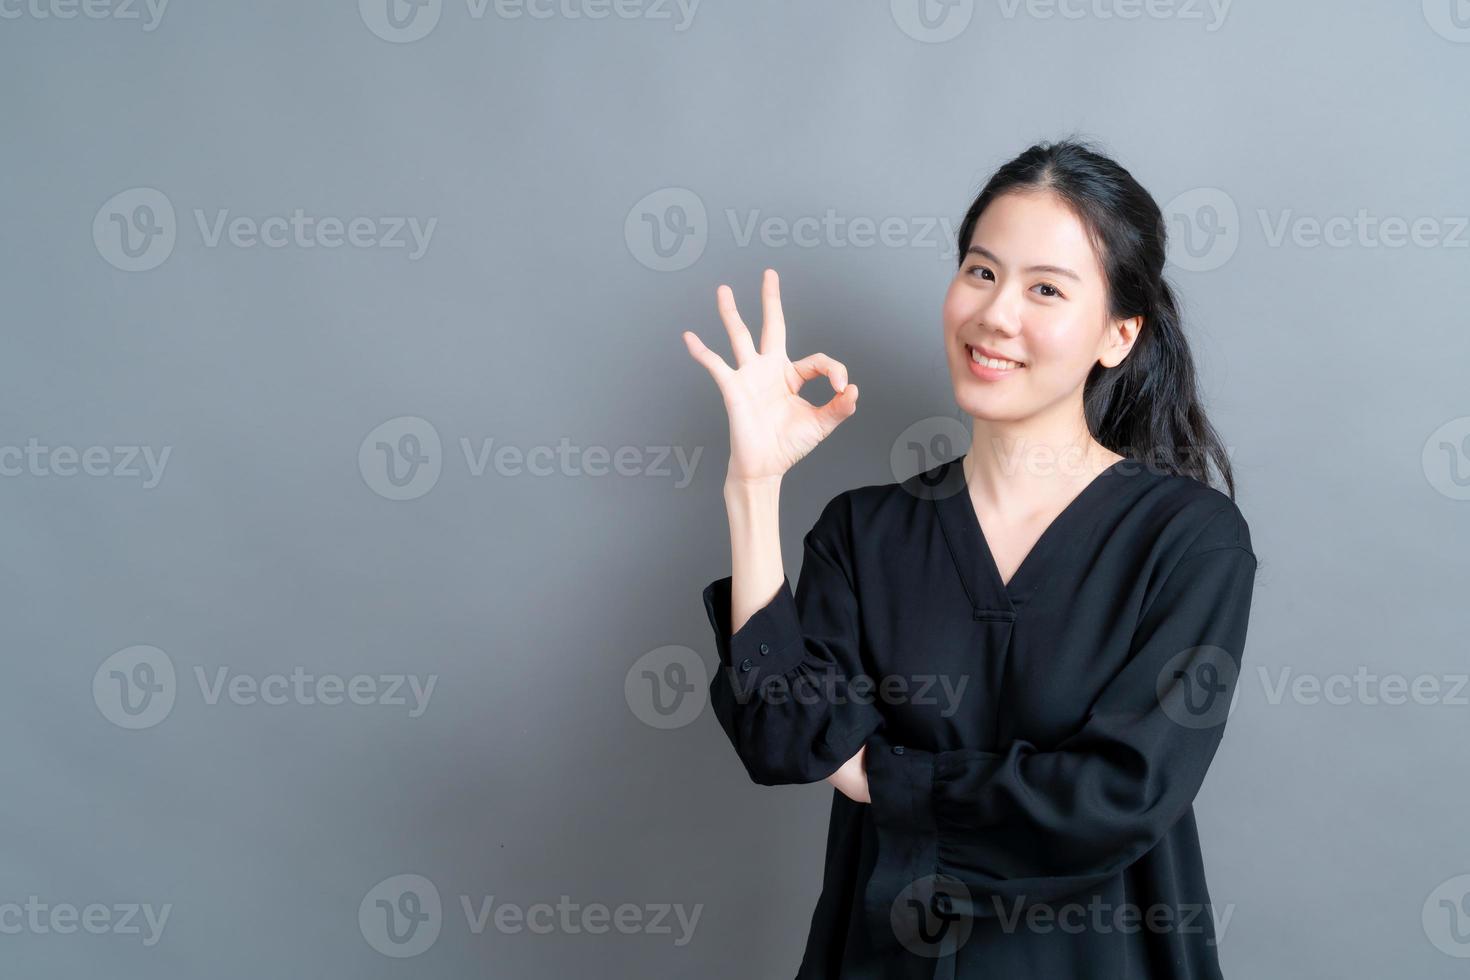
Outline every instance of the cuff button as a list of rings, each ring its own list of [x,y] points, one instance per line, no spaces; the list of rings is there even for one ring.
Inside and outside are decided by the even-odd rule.
[[[905,748],[901,745],[894,745],[892,749],[893,754],[900,755],[904,754]]]
[[[747,657],[742,660],[739,666],[742,672],[746,672],[750,671],[753,665],[751,659]]]
[[[759,646],[759,651],[761,655],[767,655],[769,652],[769,647],[767,643],[762,642]]]

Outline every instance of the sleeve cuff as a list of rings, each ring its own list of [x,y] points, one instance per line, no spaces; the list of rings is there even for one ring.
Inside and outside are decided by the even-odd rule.
[[[990,913],[945,863],[940,848],[945,835],[946,813],[941,799],[950,780],[993,772],[1003,764],[1003,755],[973,750],[934,752],[894,743],[881,733],[868,737],[865,760],[877,846],[875,865],[864,892],[864,908],[872,936],[913,949],[923,936],[911,912],[915,900],[939,900],[954,910],[979,918]],[[967,826],[959,831],[960,836],[976,832],[979,828]],[[976,820],[978,815],[968,811],[966,820]],[[950,823],[951,835],[957,829]]]
[[[933,788],[936,758],[934,753],[895,743],[879,733],[868,737],[865,761],[872,815],[877,837],[877,856],[862,898],[872,940],[890,948],[900,941],[903,930],[898,927],[905,918],[905,899],[931,885],[939,872],[933,801]]]
[[[716,646],[721,669],[727,672],[737,697],[745,698],[770,678],[784,676],[794,671],[806,656],[805,642],[789,578],[785,577],[773,598],[750,617],[737,633],[731,636],[730,601],[732,576],[726,576],[710,582],[703,591],[703,602],[716,638]]]

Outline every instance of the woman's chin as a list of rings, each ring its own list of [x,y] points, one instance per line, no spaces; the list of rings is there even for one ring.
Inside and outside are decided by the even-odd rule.
[[[956,404],[973,418],[994,422],[1015,421],[1025,417],[1026,413],[1016,398],[989,390],[978,390],[972,381],[966,379],[954,387]]]

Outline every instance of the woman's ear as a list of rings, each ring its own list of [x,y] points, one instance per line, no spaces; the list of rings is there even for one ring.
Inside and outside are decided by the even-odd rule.
[[[1109,328],[1104,348],[1097,361],[1107,368],[1115,367],[1126,358],[1136,340],[1143,321],[1141,315],[1114,322]]]

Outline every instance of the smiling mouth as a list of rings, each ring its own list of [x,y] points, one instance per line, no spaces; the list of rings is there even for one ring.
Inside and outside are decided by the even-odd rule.
[[[967,344],[966,349],[974,363],[996,370],[1009,370],[1021,368],[1025,366],[1023,362],[988,357],[981,354],[973,347]]]

